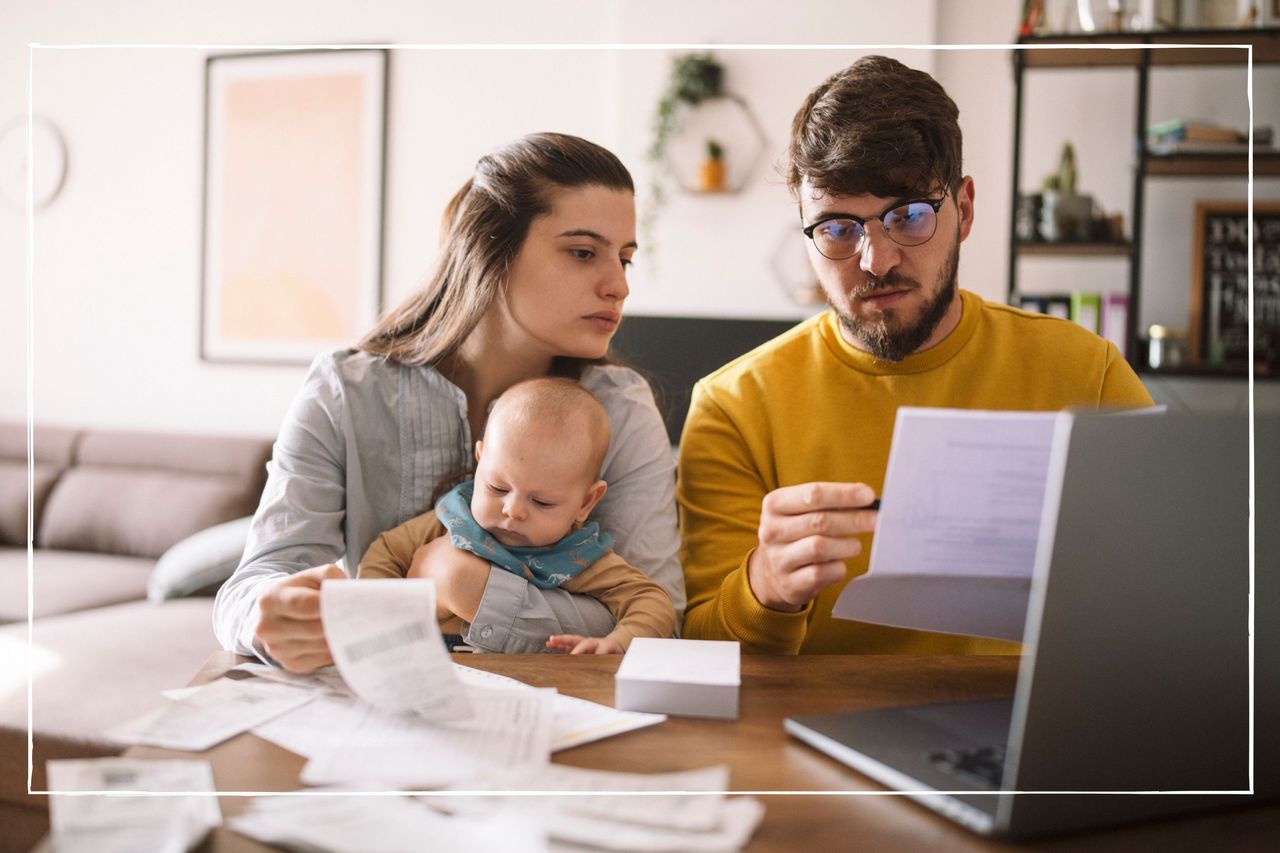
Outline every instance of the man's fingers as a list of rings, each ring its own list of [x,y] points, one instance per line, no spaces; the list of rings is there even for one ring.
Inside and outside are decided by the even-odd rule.
[[[764,514],[775,513],[785,515],[794,515],[828,509],[854,509],[868,506],[876,497],[874,490],[862,483],[812,482],[776,489],[765,496],[762,507]]]
[[[799,568],[784,577],[781,584],[784,599],[790,604],[800,606],[815,598],[824,588],[843,579],[846,573],[844,561],[832,561],[823,563],[807,565]]]
[[[812,536],[844,537],[873,532],[877,518],[876,512],[868,510],[823,510],[797,515],[776,515],[762,520],[759,532],[760,541],[766,544],[793,542]]]
[[[806,566],[840,562],[855,557],[861,552],[862,546],[858,539],[843,537],[811,536],[776,548],[770,555],[770,561],[774,568],[784,574]]]

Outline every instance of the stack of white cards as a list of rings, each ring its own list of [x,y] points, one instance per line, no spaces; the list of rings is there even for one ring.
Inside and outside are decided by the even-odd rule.
[[[738,642],[648,638],[636,638],[632,642],[615,676],[615,704],[620,709],[681,715],[726,718],[737,718],[740,681],[740,648]]]

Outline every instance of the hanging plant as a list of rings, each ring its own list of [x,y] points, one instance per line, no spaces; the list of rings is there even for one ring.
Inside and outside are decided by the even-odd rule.
[[[654,120],[654,136],[648,154],[654,165],[649,220],[654,217],[665,201],[666,195],[663,179],[663,163],[668,143],[678,127],[682,107],[695,106],[703,101],[723,94],[724,67],[708,53],[678,55],[673,58],[670,81],[658,102]]]

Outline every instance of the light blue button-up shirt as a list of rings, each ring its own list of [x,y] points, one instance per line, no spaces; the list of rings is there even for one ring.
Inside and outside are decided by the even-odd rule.
[[[344,350],[317,357],[280,430],[268,468],[268,479],[240,566],[218,593],[214,608],[214,629],[223,647],[241,654],[264,656],[253,635],[258,621],[258,598],[271,583],[301,569],[338,562],[352,575],[359,560],[377,535],[427,510],[438,483],[474,468],[465,394],[432,367],[411,367],[363,352]],[[610,487],[590,517],[615,538],[614,550],[665,588],[680,615],[685,605],[674,494],[674,463],[667,435],[648,384],[633,369],[617,366],[591,366],[584,371],[580,382],[600,400],[609,418],[613,436],[600,474]],[[543,652],[546,638],[555,632],[604,637],[614,624],[608,610],[594,598],[535,586],[505,570],[493,569],[467,641],[488,651]]]

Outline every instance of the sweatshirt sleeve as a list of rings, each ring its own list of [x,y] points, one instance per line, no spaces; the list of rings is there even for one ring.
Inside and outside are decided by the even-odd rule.
[[[796,654],[805,638],[812,603],[799,612],[783,612],[766,607],[755,598],[748,581],[747,563],[756,545],[762,500],[768,491],[741,431],[700,381],[695,387],[681,442],[677,494],[682,533],[682,563],[685,570],[688,599],[682,636],[697,639],[737,640],[748,653]]]

